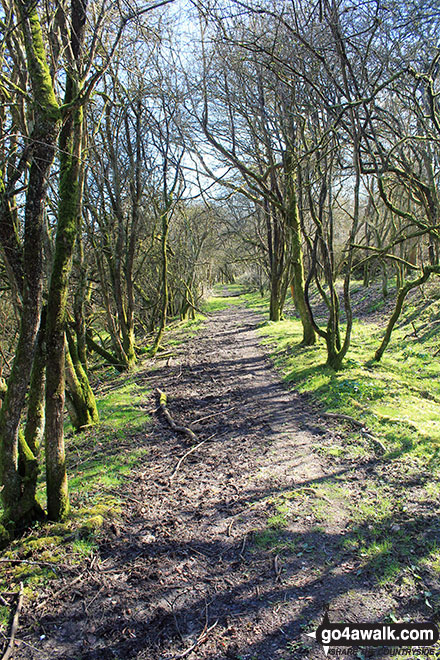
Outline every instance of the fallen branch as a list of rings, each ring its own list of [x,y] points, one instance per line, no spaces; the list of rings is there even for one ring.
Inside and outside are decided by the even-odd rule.
[[[366,430],[362,430],[361,432],[363,436],[364,437],[372,443],[375,450],[375,451],[381,455],[385,454],[387,451],[384,445],[376,438],[368,432]]]
[[[157,360],[160,359],[170,359],[168,358],[173,357],[177,356],[177,353],[175,352],[169,351],[165,352],[161,352],[157,351],[159,352],[153,357]]]
[[[9,640],[9,642],[4,654],[3,655],[1,660],[7,660],[11,657],[14,650],[14,646],[15,638],[17,632],[20,612],[22,608],[24,596],[23,583],[20,583],[20,589],[18,593],[18,598],[16,610],[13,618]]]
[[[159,407],[168,423],[171,428],[175,431],[183,434],[190,438],[193,441],[197,441],[197,437],[192,430],[186,427],[182,426],[176,424],[172,418],[167,408],[167,395],[158,388],[154,391],[159,398]]]
[[[302,487],[298,490],[306,493],[309,492],[317,497],[322,499],[332,506],[334,506],[334,502],[333,502],[323,494],[318,492],[317,490],[311,487]]]
[[[276,555],[274,559],[274,564],[275,578],[275,582],[281,582],[281,578],[282,568],[278,560],[280,555]]]
[[[385,454],[387,450],[383,444],[376,438],[372,435],[364,423],[359,421],[352,417],[344,414],[332,413],[323,413],[323,417],[324,416],[331,419],[339,419],[350,423],[360,429],[361,434],[372,443],[376,453]]]
[[[101,485],[99,488],[104,491],[112,495],[117,498],[120,498],[125,499],[141,506],[142,506],[146,503],[142,501],[132,497],[131,496],[121,492],[117,492],[113,489],[105,487]]]

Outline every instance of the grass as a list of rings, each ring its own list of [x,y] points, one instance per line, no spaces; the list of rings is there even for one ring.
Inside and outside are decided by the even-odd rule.
[[[395,455],[408,454],[411,459],[417,462],[427,462],[438,467],[440,443],[440,363],[432,358],[434,350],[422,345],[418,346],[403,343],[405,328],[397,329],[391,350],[386,353],[380,363],[371,363],[370,359],[381,338],[382,330],[378,325],[358,321],[354,324],[352,346],[343,370],[336,372],[325,366],[326,353],[322,342],[316,347],[300,347],[301,327],[298,320],[290,319],[276,323],[265,323],[260,329],[262,341],[270,347],[276,366],[281,370],[286,381],[300,392],[311,394],[327,412],[342,413],[362,421],[383,443],[389,453]]]
[[[168,350],[180,345],[185,341],[196,336],[200,330],[205,319],[205,315],[199,312],[195,314],[195,319],[185,320],[181,321],[176,319],[172,320],[168,325],[167,330],[162,343],[161,352],[168,352]],[[157,356],[160,357],[160,351]]]

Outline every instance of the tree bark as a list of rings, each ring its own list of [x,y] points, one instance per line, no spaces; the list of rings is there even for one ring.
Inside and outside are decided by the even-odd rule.
[[[87,376],[80,359],[75,341],[67,327],[66,329],[67,340],[66,353],[66,379],[68,386],[68,393],[70,400],[75,412],[73,420],[71,420],[75,430],[79,430],[84,426],[95,425],[99,420],[96,401]]]
[[[60,112],[55,96],[45,54],[41,26],[35,5],[30,6],[19,0],[20,25],[25,45],[27,65],[31,82],[34,105],[34,127],[31,137],[30,167],[25,207],[23,276],[23,303],[19,339],[6,395],[0,414],[2,497],[5,511],[4,517],[8,524],[8,531],[12,532],[22,524],[40,515],[40,508],[33,497],[23,499],[24,491],[23,481],[18,470],[18,446],[20,441],[22,455],[33,461],[32,454],[23,435],[20,436],[20,422],[28,387],[41,317],[43,284],[43,244],[44,210],[49,172],[53,161],[59,128]]]
[[[432,273],[440,273],[440,266],[433,265],[424,267],[422,274],[419,278],[407,283],[401,287],[398,293],[394,310],[388,322],[384,337],[374,356],[374,361],[380,361],[389,343],[393,329],[400,316],[403,306],[404,301],[409,292],[414,288],[421,285],[426,282]]]
[[[168,280],[168,246],[169,224],[169,213],[168,202],[166,202],[165,207],[162,213],[162,230],[161,245],[162,267],[161,298],[161,304],[159,326],[151,351],[151,355],[155,355],[159,349],[166,326],[169,297]]]
[[[63,420],[65,397],[65,327],[68,286],[73,254],[77,232],[81,190],[80,180],[81,168],[80,162],[82,143],[83,111],[81,106],[69,111],[64,121],[59,140],[60,168],[58,216],[55,250],[49,289],[47,320],[47,374],[46,397],[46,475],[48,515],[51,520],[61,520],[67,515],[69,508],[68,488],[65,458]],[[71,44],[73,60],[77,70],[76,75],[68,70],[66,76],[65,105],[71,104],[78,96],[81,84],[78,80],[86,19],[86,1],[72,0],[72,21]]]
[[[303,338],[301,343],[306,346],[314,345],[316,341],[316,334],[313,325],[309,309],[306,303],[304,287],[305,288],[304,267],[300,219],[297,196],[296,185],[296,176],[293,168],[291,155],[285,153],[285,172],[287,197],[286,222],[290,232],[291,250],[292,276],[292,282],[295,306],[299,314],[303,329]]]

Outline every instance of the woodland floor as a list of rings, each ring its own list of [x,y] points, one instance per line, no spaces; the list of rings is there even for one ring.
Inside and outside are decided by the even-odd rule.
[[[85,566],[69,569],[21,614],[19,636],[23,641],[15,652],[15,659],[42,660],[168,660],[180,658],[219,660],[278,660],[290,658],[324,658],[323,650],[304,633],[316,629],[328,604],[331,621],[383,621],[394,613],[417,621],[433,617],[425,593],[439,592],[434,579],[417,568],[419,581],[385,581],[352,547],[351,540],[371,534],[368,524],[354,525],[350,512],[358,502],[368,501],[375,484],[386,484],[391,501],[394,489],[410,488],[411,495],[406,511],[394,511],[379,523],[387,528],[392,553],[398,553],[398,531],[404,529],[416,539],[438,535],[438,520],[433,509],[424,507],[423,475],[408,474],[406,484],[394,475],[392,465],[373,455],[354,460],[321,456],[318,448],[333,442],[335,430],[308,398],[286,389],[260,344],[256,329],[261,317],[238,305],[210,315],[198,335],[177,348],[177,354],[155,371],[140,372],[138,382],[148,393],[147,407],[155,408],[154,387],[167,392],[169,409],[176,422],[191,426],[202,445],[185,458],[172,479],[178,460],[192,447],[184,436],[175,434],[160,415],[137,441],[146,445],[150,452],[142,467],[134,470],[118,494],[126,504],[121,518],[103,528],[98,552]],[[322,483],[335,486],[320,497],[319,489]],[[385,657],[379,649],[373,657]]]

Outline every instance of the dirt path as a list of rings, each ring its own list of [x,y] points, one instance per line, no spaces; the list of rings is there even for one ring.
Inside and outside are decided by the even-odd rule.
[[[242,307],[231,307],[209,318],[200,335],[179,348],[177,357],[157,371],[139,376],[151,392],[158,385],[168,393],[170,411],[177,422],[191,425],[203,445],[185,459],[172,479],[177,463],[190,447],[183,436],[176,436],[159,417],[145,439],[150,449],[150,459],[120,493],[126,502],[123,525],[108,527],[97,556],[77,585],[48,601],[37,611],[27,611],[23,638],[29,645],[20,647],[17,658],[81,660],[170,660],[179,658],[221,660],[271,660],[324,657],[321,649],[304,634],[304,628],[313,629],[328,603],[335,620],[374,620],[392,610],[398,603],[387,588],[373,588],[367,572],[358,570],[359,563],[349,544],[355,533],[348,525],[347,504],[367,494],[362,493],[362,471],[375,470],[373,462],[332,462],[321,456],[320,447],[331,440],[331,431],[324,432],[316,412],[305,399],[286,390],[262,350],[255,329],[259,318]]]

